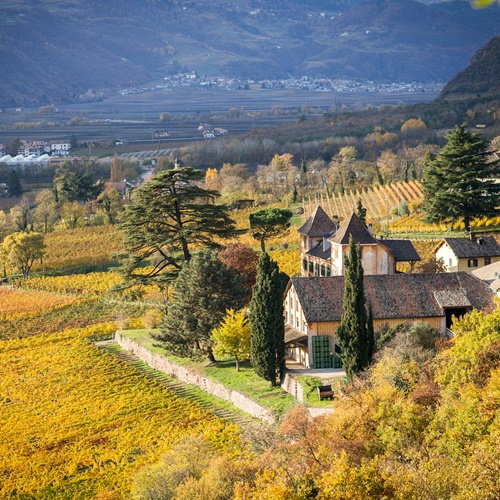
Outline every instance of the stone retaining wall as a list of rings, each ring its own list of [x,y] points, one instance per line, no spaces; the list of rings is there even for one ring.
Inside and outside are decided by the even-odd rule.
[[[170,361],[163,356],[153,353],[136,342],[116,332],[115,337],[115,341],[124,349],[134,354],[140,359],[153,368],[174,377],[183,382],[197,386],[204,391],[210,394],[230,402],[243,411],[270,424],[275,423],[275,419],[271,412],[237,391],[229,389],[219,383],[200,375],[195,372]]]
[[[304,391],[302,386],[297,379],[288,373],[287,373],[283,382],[281,386],[284,390],[290,394],[301,403],[304,403]]]

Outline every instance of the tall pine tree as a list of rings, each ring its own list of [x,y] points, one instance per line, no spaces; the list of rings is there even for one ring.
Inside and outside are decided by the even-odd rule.
[[[20,197],[23,192],[22,186],[19,174],[17,171],[13,170],[8,174],[7,185],[7,189],[9,196],[14,197]]]
[[[336,336],[342,351],[342,359],[347,378],[351,381],[355,374],[367,367],[371,360],[374,348],[373,327],[373,320],[370,312],[371,323],[369,323],[367,316],[364,292],[363,271],[361,260],[361,247],[355,243],[351,235],[349,245],[349,252],[345,257],[344,264],[345,268],[344,283],[343,314],[341,323],[336,332]]]
[[[213,203],[220,196],[217,192],[201,188],[197,184],[203,180],[204,172],[187,167],[162,171],[134,192],[132,203],[123,211],[121,227],[125,235],[125,251],[122,255],[122,271],[128,284],[139,282],[155,282],[162,285],[175,279],[184,263],[190,260],[193,248],[218,248],[219,240],[239,233],[229,215],[229,207]],[[152,263],[155,267],[147,274],[134,272],[146,262]]]
[[[205,355],[214,363],[213,348],[211,333],[222,321],[228,309],[240,309],[246,302],[245,278],[239,275],[220,260],[214,251],[206,249],[192,255],[192,259],[184,264],[172,288],[172,296],[167,308],[167,313],[161,329],[161,333],[156,338],[163,343],[169,351],[183,356],[194,357]]]
[[[285,365],[284,321],[283,310],[283,282],[277,263],[272,261],[267,253],[262,253],[259,259],[257,270],[256,283],[253,288],[252,299],[250,303],[251,345],[252,364],[257,375],[269,381],[273,387],[277,385],[277,378],[283,376]]]
[[[447,143],[435,158],[428,156],[425,162],[422,183],[424,198],[423,208],[426,219],[430,222],[448,222],[452,223],[463,220],[466,230],[470,229],[471,222],[476,218],[495,216],[499,214],[500,198],[500,185],[495,180],[499,173],[500,162],[491,158],[488,151],[489,141],[483,138],[479,134],[467,132],[464,124],[457,127],[446,136]]]

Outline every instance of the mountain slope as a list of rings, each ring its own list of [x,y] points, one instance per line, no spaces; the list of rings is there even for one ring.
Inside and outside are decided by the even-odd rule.
[[[180,2],[176,0],[122,0],[118,2],[101,2],[90,0],[5,0],[0,5],[0,57],[2,72],[0,83],[0,106],[65,102],[100,97],[107,90],[144,83],[181,69],[194,70],[203,74],[255,79],[300,76],[365,79],[384,82],[397,81],[446,81],[463,68],[477,49],[498,32],[500,7],[477,11],[471,9],[468,3],[459,1],[428,5],[411,0],[345,0],[333,2],[329,0],[235,0],[231,3],[221,0],[194,0]]]
[[[446,84],[438,98],[440,99],[452,99],[481,96],[500,96],[500,35],[497,35],[475,54],[467,68],[462,71]]]

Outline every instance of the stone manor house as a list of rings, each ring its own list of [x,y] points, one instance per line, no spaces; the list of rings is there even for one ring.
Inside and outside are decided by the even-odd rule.
[[[461,272],[452,272],[437,274],[417,274],[396,272],[397,262],[409,262],[411,270],[420,258],[412,243],[406,240],[377,239],[371,230],[353,213],[341,226],[336,218],[330,218],[319,205],[298,231],[301,237],[301,277],[291,279],[285,292],[284,303],[286,332],[285,337],[288,355],[307,367],[321,368],[341,366],[335,332],[341,321],[344,284],[344,256],[348,251],[350,235],[361,247],[366,301],[372,305],[375,333],[386,325],[393,326],[402,322],[425,322],[439,331],[444,335],[451,326],[453,316],[460,316],[473,309],[484,309],[493,306],[493,293],[487,284],[469,273]]]

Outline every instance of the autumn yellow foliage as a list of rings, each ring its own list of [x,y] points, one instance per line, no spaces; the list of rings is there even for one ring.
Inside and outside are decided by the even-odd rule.
[[[106,261],[110,260],[113,253],[123,250],[122,235],[116,226],[91,226],[81,228],[58,231],[47,234],[45,238],[46,252],[43,263],[33,267],[40,269],[44,267],[53,269],[91,263]]]
[[[44,313],[53,308],[74,303],[78,301],[78,297],[71,295],[64,295],[40,291],[35,291],[17,290],[5,288],[0,288],[0,320],[12,319],[31,314],[35,314]]]
[[[74,275],[56,276],[32,277],[27,280],[18,282],[19,285],[25,288],[32,289],[50,291],[61,293],[96,294],[107,292],[115,285],[122,283],[122,278],[117,272],[96,272],[92,273]]]
[[[50,335],[0,342],[0,426],[2,433],[0,444],[0,497],[53,498],[95,498],[98,493],[101,498],[127,499],[132,477],[141,466],[154,462],[180,439],[191,434],[205,436],[218,450],[235,447],[237,430],[236,426],[224,423],[192,402],[181,398],[156,382],[146,378],[129,365],[108,354],[88,341],[88,336],[110,332],[116,328],[112,323]]]
[[[276,261],[279,267],[280,271],[285,272],[288,276],[292,277],[300,275],[300,249],[292,249],[290,250],[277,250],[268,252],[272,260]]]

